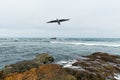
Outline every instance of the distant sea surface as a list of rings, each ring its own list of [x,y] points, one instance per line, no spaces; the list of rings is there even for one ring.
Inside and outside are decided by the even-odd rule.
[[[54,57],[56,62],[58,61],[67,60],[71,60],[79,58],[82,55],[86,55],[90,54],[94,52],[106,52],[115,55],[120,55],[120,38],[59,38],[55,39],[45,38],[0,38],[0,69],[7,65],[18,62],[19,61],[34,59],[37,54],[46,52],[48,53]]]

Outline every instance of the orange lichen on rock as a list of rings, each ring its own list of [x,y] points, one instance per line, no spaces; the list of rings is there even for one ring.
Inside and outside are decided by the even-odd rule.
[[[23,76],[21,73],[13,73],[11,74],[10,74],[3,79],[5,80],[22,80]]]
[[[42,75],[42,79],[45,80],[76,80],[75,77],[74,77],[71,75],[70,75],[67,73],[66,72],[60,65],[54,64],[48,64],[46,65],[40,66],[39,69],[39,73],[43,74]]]
[[[20,80],[37,80],[37,72],[36,74],[37,69],[35,68],[34,68],[30,69],[30,70],[23,73],[23,78]]]
[[[46,64],[48,65],[43,65],[38,68],[33,68],[28,71],[26,71],[22,73],[12,73],[6,76],[3,80],[75,80],[77,79],[73,76],[65,72],[65,71],[60,65],[54,64]]]

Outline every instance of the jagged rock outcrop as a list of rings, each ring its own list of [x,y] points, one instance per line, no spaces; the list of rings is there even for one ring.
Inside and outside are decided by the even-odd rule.
[[[76,66],[76,68],[72,67],[74,68],[64,68],[63,66],[56,64],[51,64],[49,63],[54,61],[54,60],[52,56],[50,56],[47,54],[46,53],[38,55],[35,59],[28,61],[22,61],[15,64],[12,64],[12,66],[11,65],[6,67],[6,68],[1,71],[0,72],[0,80],[116,80],[115,78],[115,74],[120,74],[120,56],[116,55],[111,55],[107,53],[97,52],[94,53],[90,55],[84,56],[83,55],[83,59],[78,59],[77,62],[73,63],[72,66]],[[11,69],[12,68],[12,71],[8,71]],[[50,64],[45,64],[48,63]],[[5,73],[6,72],[8,73]]]
[[[79,60],[73,64],[71,65],[76,66],[78,66],[82,69],[78,70],[73,70],[65,69],[73,75],[77,77],[77,80],[107,80],[105,79],[111,80],[115,80],[114,76],[116,76],[113,74],[117,73],[120,74],[120,56],[116,55],[109,55],[108,53],[96,52],[90,55],[86,56],[83,57],[87,57],[85,59],[81,60]],[[71,72],[72,71],[74,72]]]

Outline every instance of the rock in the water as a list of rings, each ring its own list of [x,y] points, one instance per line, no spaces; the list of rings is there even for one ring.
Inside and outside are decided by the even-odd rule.
[[[44,54],[38,54],[34,60],[34,62],[38,63],[39,64],[44,63],[42,64],[50,63],[54,61],[54,58],[47,53],[42,53]]]

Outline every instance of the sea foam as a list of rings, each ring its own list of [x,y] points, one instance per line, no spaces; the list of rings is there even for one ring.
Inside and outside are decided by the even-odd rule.
[[[78,61],[76,60],[69,60],[67,61],[63,60],[65,61],[60,61],[56,63],[59,64],[63,66],[65,68],[70,68],[79,69],[81,67],[73,66],[71,65],[76,62]]]
[[[114,77],[116,80],[120,80],[120,74],[115,74]]]

